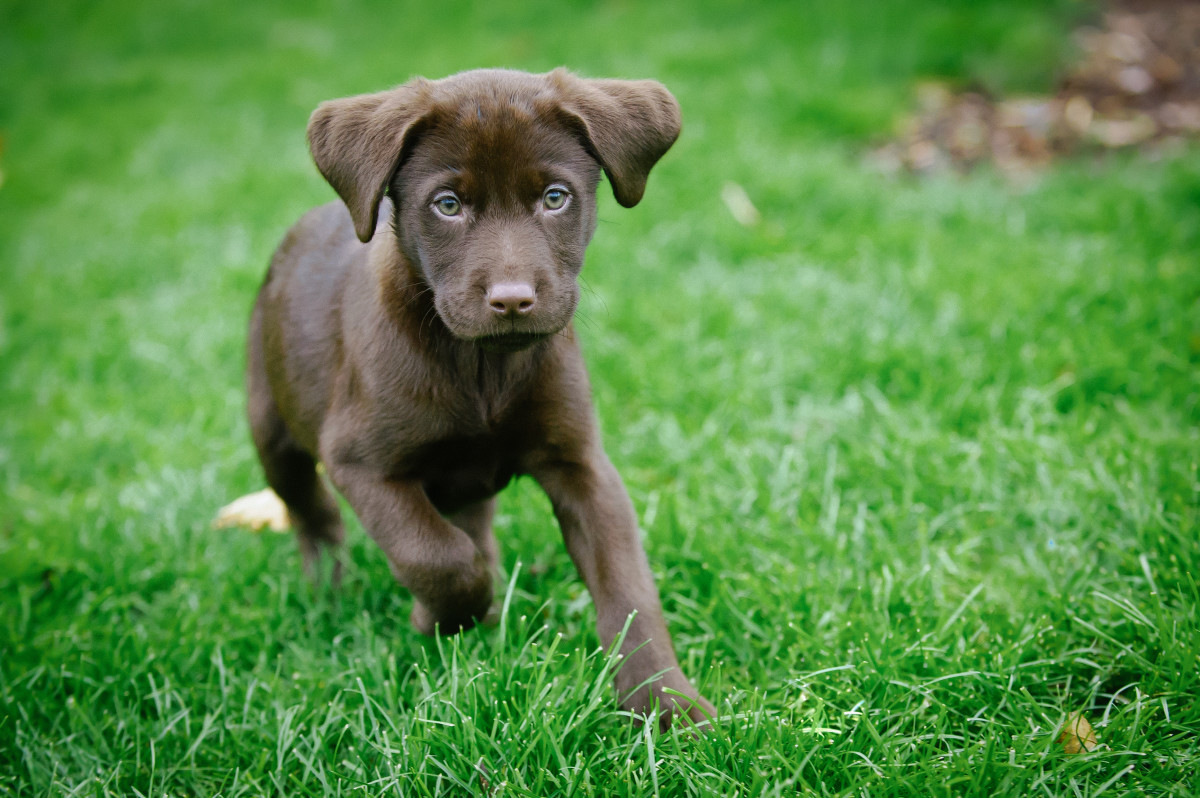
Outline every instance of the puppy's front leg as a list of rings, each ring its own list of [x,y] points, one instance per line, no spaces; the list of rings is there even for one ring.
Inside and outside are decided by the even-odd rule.
[[[649,715],[657,701],[660,728],[668,728],[676,714],[684,714],[697,725],[716,715],[713,706],[700,695],[681,672],[664,620],[659,598],[640,540],[635,512],[621,479],[605,454],[596,446],[577,462],[556,462],[542,465],[533,474],[550,497],[569,552],[591,594],[596,608],[598,631],[605,646],[610,646],[633,613],[633,618],[621,648],[623,663],[616,677],[616,687],[624,707],[642,715]],[[668,694],[663,688],[669,688],[683,696]]]
[[[330,478],[350,503],[364,527],[385,553],[395,578],[412,592],[417,601],[411,616],[412,624],[424,634],[451,634],[470,627],[484,618],[492,599],[491,575],[486,557],[467,534],[441,517],[428,498],[420,483],[413,480],[396,480],[368,467],[333,460],[326,464]]]

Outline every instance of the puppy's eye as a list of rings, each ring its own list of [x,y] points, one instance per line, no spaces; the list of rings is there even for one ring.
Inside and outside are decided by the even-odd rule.
[[[438,195],[433,202],[434,209],[441,215],[447,217],[455,217],[460,215],[462,211],[462,207],[458,198],[453,193],[447,192]]]
[[[568,202],[570,195],[564,188],[553,186],[546,190],[543,196],[542,202],[545,209],[553,211],[565,207]]]

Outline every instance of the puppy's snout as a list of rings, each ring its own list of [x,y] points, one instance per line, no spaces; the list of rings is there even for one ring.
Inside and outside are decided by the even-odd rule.
[[[499,283],[492,286],[487,293],[486,301],[494,313],[503,317],[520,317],[529,315],[534,309],[536,302],[536,297],[534,289],[530,284],[522,282]]]

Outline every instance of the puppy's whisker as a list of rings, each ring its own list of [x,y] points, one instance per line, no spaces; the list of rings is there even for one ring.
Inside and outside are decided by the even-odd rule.
[[[413,281],[406,284],[399,289],[405,292],[411,292],[411,294],[402,307],[405,309],[414,302],[421,298],[426,294],[432,294],[433,290],[431,286],[421,281]]]
[[[582,288],[598,300],[604,311],[605,315],[609,315],[609,309],[603,296],[593,288],[581,274],[579,278],[579,282]]]
[[[435,321],[437,317],[436,308],[432,306],[428,309],[427,309],[418,328],[419,334],[424,332],[427,326],[430,331],[433,331]]]
[[[574,318],[582,325],[593,331],[597,331],[600,329],[590,317],[587,313],[581,311],[577,311]]]
[[[426,294],[433,294],[432,288],[427,285],[422,287],[406,301],[401,309],[407,309],[412,304],[423,297]]]

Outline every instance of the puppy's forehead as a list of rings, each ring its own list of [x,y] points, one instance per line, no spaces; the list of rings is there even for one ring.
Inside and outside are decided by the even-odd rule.
[[[495,71],[480,76],[470,73],[449,79],[433,93],[427,128],[421,148],[431,167],[459,172],[479,183],[481,189],[523,188],[525,183],[543,184],[550,173],[579,172],[578,177],[585,178],[599,167],[587,153],[576,131],[566,125],[557,91],[541,77]],[[569,175],[557,174],[556,179],[564,179]]]
[[[553,106],[546,104],[535,105],[522,98],[513,99],[480,94],[463,97],[452,103],[438,103],[433,107],[431,133],[441,140],[441,148],[446,155],[454,154],[466,166],[472,161],[477,166],[512,164],[532,166],[549,162],[561,162],[568,154],[569,144],[577,142],[576,136],[563,125]]]
[[[435,130],[448,139],[448,146],[464,154],[492,150],[511,150],[514,145],[529,140],[530,135],[549,126],[543,115],[536,112],[526,103],[515,103],[483,95],[463,97],[461,102],[434,105]],[[532,152],[535,148],[524,147]]]

